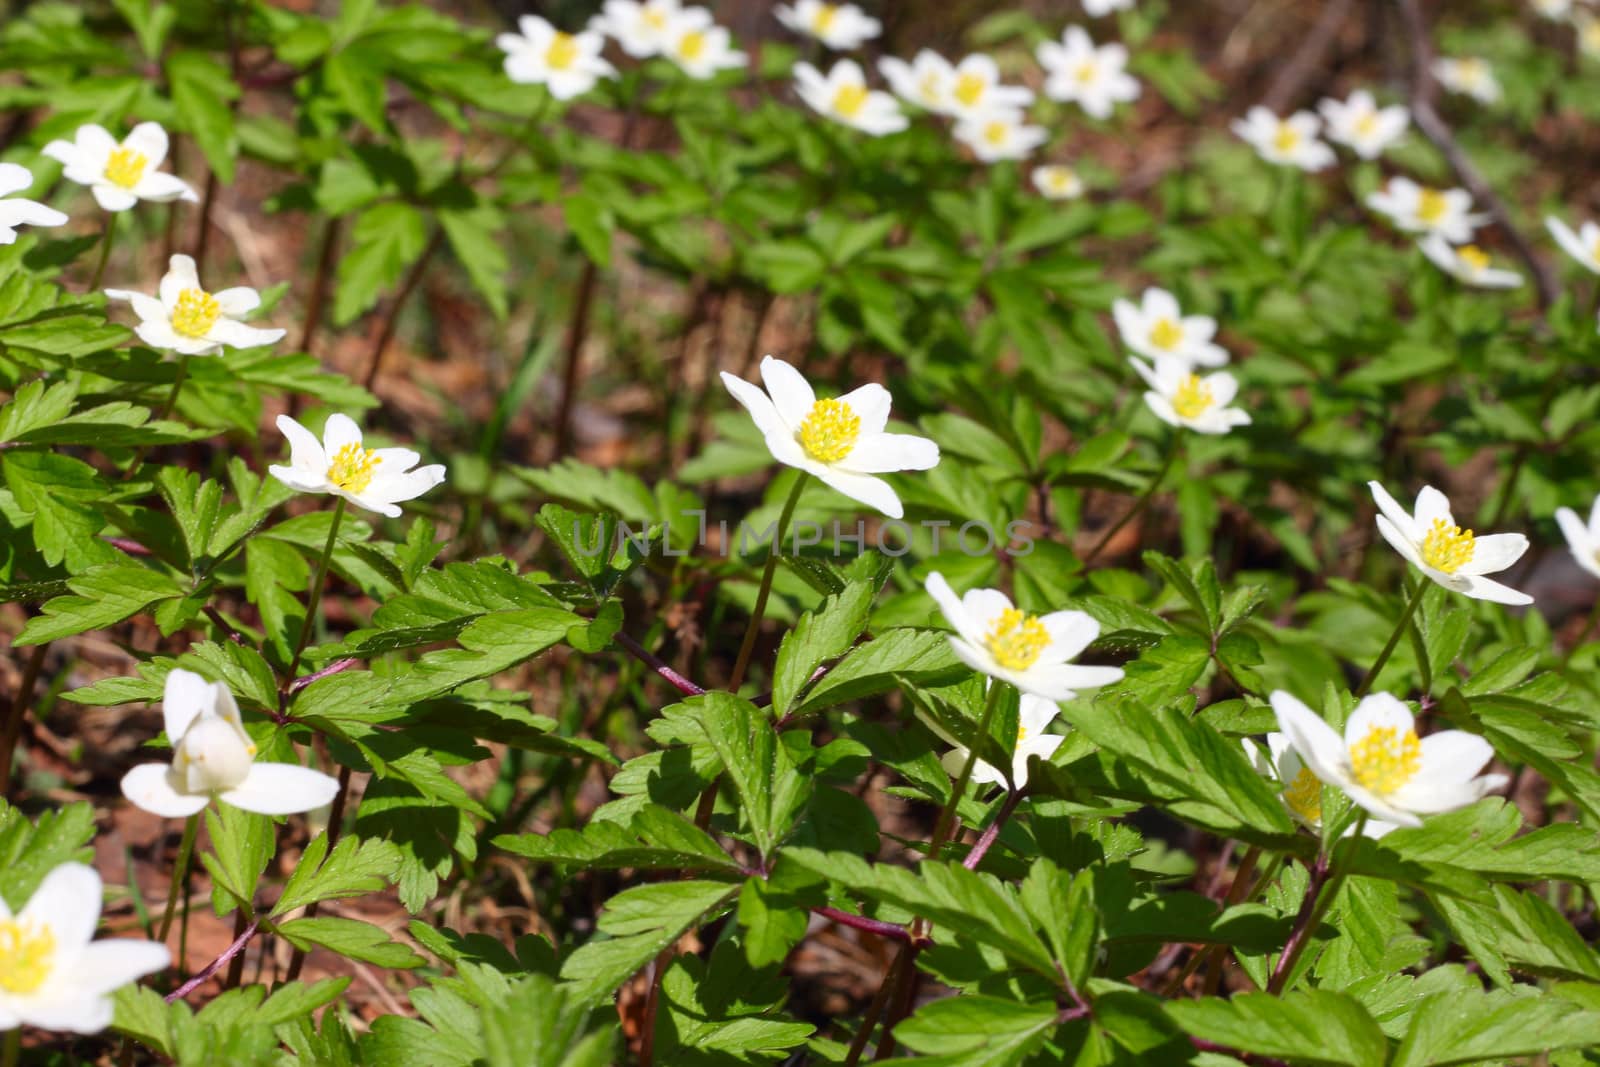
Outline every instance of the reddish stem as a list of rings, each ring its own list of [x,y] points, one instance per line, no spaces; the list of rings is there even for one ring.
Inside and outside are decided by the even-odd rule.
[[[177,989],[164,998],[168,1004],[182,999],[209,979],[222,967],[238,956],[258,930],[260,920],[250,921],[243,931],[223,953]]]

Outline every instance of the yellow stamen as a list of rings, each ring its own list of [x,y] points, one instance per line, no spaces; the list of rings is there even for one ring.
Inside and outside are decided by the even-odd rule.
[[[812,20],[812,31],[817,34],[826,34],[836,18],[838,13],[837,6],[830,4],[822,4],[817,9]]]
[[[1451,575],[1472,560],[1475,548],[1474,532],[1446,522],[1443,518],[1435,518],[1424,538],[1420,550],[1420,555],[1424,563],[1434,569]]]
[[[148,164],[147,156],[137,150],[125,147],[118,147],[112,151],[107,160],[104,171],[106,179],[121,188],[130,190],[138,185]]]
[[[1416,212],[1419,220],[1430,226],[1439,222],[1444,216],[1448,209],[1448,203],[1444,195],[1439,191],[1429,188],[1421,188]]]
[[[1028,733],[1027,728],[1023,725],[1019,724],[1016,739],[1016,743],[1019,744],[1027,737]]]
[[[1355,123],[1355,130],[1358,135],[1364,137],[1371,137],[1376,131],[1378,118],[1376,113],[1370,111],[1363,114]]]
[[[1468,244],[1457,249],[1457,255],[1460,261],[1466,265],[1470,271],[1477,273],[1489,267],[1491,260],[1489,255],[1474,245]]]
[[[839,115],[847,119],[854,119],[863,108],[868,97],[868,89],[864,84],[845,84],[836,91],[831,108]]]
[[[352,443],[343,446],[335,455],[326,473],[326,480],[347,492],[358,494],[366,490],[372,481],[375,467],[382,462],[381,458],[358,444]]]
[[[860,419],[846,402],[829,398],[815,401],[799,428],[797,438],[803,449],[811,459],[824,463],[834,463],[845,459],[855,447],[860,431]]]
[[[1600,262],[1600,239],[1597,239],[1590,253],[1591,257]]]
[[[983,135],[986,142],[993,146],[998,147],[1006,144],[1010,127],[1006,123],[998,121],[991,121],[985,125]]]
[[[176,305],[171,314],[171,325],[174,331],[183,336],[195,339],[204,338],[212,328],[222,313],[220,305],[213,296],[198,288],[187,288],[180,292]]]
[[[1299,131],[1287,123],[1280,123],[1274,136],[1273,145],[1279,153],[1288,153],[1294,150],[1301,142],[1302,138]]]
[[[34,992],[42,986],[52,972],[56,945],[54,935],[48,927],[37,927],[30,923],[20,924],[14,920],[0,921],[0,988],[12,994],[25,994]]]
[[[687,34],[678,42],[678,52],[681,58],[692,61],[700,57],[704,52],[706,45],[706,38],[704,34],[696,31]]]
[[[665,15],[659,11],[647,8],[643,13],[643,17],[647,23],[653,28],[658,31],[666,28],[667,24],[667,20]]]
[[[563,32],[556,32],[547,50],[546,63],[553,71],[564,71],[570,69],[578,59],[579,50],[575,37]]]
[[[1054,167],[1047,172],[1046,182],[1053,191],[1064,192],[1070,189],[1074,185],[1076,177],[1075,172],[1065,167]]]
[[[922,76],[918,83],[918,92],[923,101],[931,106],[939,103],[941,98],[939,91],[941,82],[939,74],[933,70]]]
[[[1421,765],[1420,741],[1414,730],[1409,729],[1403,732],[1393,726],[1373,726],[1350,750],[1353,776],[1360,785],[1380,795],[1388,795],[1399,789],[1414,777]]]
[[[1321,820],[1321,782],[1308,768],[1302,767],[1292,781],[1283,791],[1284,801],[1293,813],[1308,824],[1319,824]]]
[[[1171,400],[1172,407],[1181,418],[1190,419],[1197,418],[1212,407],[1214,403],[1214,396],[1211,387],[1196,374],[1191,373],[1180,383]]]
[[[1184,338],[1183,329],[1179,323],[1170,318],[1162,317],[1152,327],[1150,331],[1150,342],[1155,346],[1165,351],[1172,351],[1180,345]]]
[[[984,94],[987,87],[987,82],[983,77],[969,73],[963,73],[958,78],[953,93],[957,100],[965,107],[975,107]]]
[[[1025,670],[1033,665],[1050,641],[1048,632],[1037,618],[1015,608],[1008,608],[996,619],[985,643],[988,650],[998,664],[1008,670]]]
[[[1075,70],[1075,79],[1078,84],[1084,86],[1091,84],[1096,80],[1098,73],[1098,65],[1093,61],[1087,61],[1078,65]]]

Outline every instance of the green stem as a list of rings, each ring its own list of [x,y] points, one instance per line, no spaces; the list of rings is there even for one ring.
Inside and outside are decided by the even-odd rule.
[[[184,885],[198,830],[199,814],[188,817],[174,866],[171,884],[162,919],[155,940],[159,943],[164,943],[171,928],[179,896],[186,896]]]
[[[0,1064],[4,1067],[16,1067],[20,1060],[21,1044],[21,1032],[20,1026],[7,1032],[4,1039],[3,1053],[0,1053]]]
[[[1308,914],[1305,910],[1297,919],[1289,941],[1270,977],[1267,992],[1276,995],[1282,993],[1291,979],[1298,961],[1334,902],[1347,875],[1349,859],[1363,835],[1369,814],[1363,810],[1357,819],[1346,848],[1341,852],[1337,851],[1338,839],[1329,847],[1336,855],[1331,872],[1324,878],[1318,876],[1325,868],[1319,863],[1320,870],[1313,871],[1311,884],[1308,890],[1308,901],[1315,893],[1314,902]]]
[[[1355,696],[1358,701],[1368,693],[1402,637],[1405,633],[1428,587],[1428,579],[1419,576],[1415,593],[1411,597],[1404,609],[1397,625],[1383,649],[1356,691]]]
[[[1005,691],[1006,686],[998,681],[991,681],[987,700],[977,730],[968,747],[968,753],[954,787],[951,798],[941,813],[934,830],[926,855],[929,860],[937,859],[940,851],[952,833],[960,801],[970,781],[976,765],[979,751],[985,739],[989,737],[991,725]]]
[[[175,409],[182,387],[188,375],[191,356],[185,354],[179,356],[174,381],[159,415],[157,421],[167,419]]]
[[[802,471],[797,478],[778,520],[774,541],[764,568],[756,602],[730,678],[729,690],[737,693],[744,679],[770,594],[778,560],[781,554],[784,537],[803,490],[810,476]]]
[[[292,682],[311,633],[313,622],[317,612],[340,525],[346,509],[346,500],[342,497],[338,497],[336,503],[328,536],[309,589],[307,608],[284,681],[285,686]]]
[[[107,266],[114,241],[116,214],[107,213],[100,253],[95,270],[88,288],[91,293],[99,289]]]
[[[1112,539],[1147,507],[1174,463],[1179,450],[1180,434],[1176,430],[1171,434],[1163,464],[1136,501],[1132,508],[1108,530],[1083,558],[1083,563],[1085,567],[1096,558]]]

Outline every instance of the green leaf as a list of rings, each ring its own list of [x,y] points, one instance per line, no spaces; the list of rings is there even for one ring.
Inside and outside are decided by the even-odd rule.
[[[270,914],[278,916],[317,901],[354,897],[382,891],[396,876],[400,860],[399,850],[392,844],[382,840],[361,840],[353,836],[343,838],[329,855],[328,836],[324,831],[307,845]]]
[[[540,862],[568,864],[585,869],[621,869],[625,868],[721,872],[736,875],[744,868],[724,851],[711,836],[680,815],[655,804],[644,804],[626,825],[608,821],[592,821],[581,830],[558,829],[547,835],[503,835],[494,839],[495,846]]]
[[[213,880],[213,903],[218,916],[225,916],[240,906],[252,914],[255,889],[275,851],[276,839],[272,822],[268,817],[239,809],[227,804],[216,804],[205,810],[206,825],[214,852],[203,855],[202,859]]]
[[[890,629],[852,650],[809,690],[796,713],[807,714],[840,704],[875,696],[893,689],[902,680],[922,685],[956,681],[971,672],[954,656],[945,633],[911,629]]]
[[[763,857],[770,856],[782,840],[788,836],[809,795],[813,783],[797,772],[785,746],[781,744],[769,717],[746,700],[726,693],[712,692],[685,701],[685,706],[695,708],[708,741],[718,754],[741,801],[741,812],[748,821],[755,845]]]
[[[398,282],[401,276],[421,255],[428,240],[424,217],[413,207],[399,202],[383,202],[366,209],[358,215],[350,232],[350,245],[338,265],[334,318],[336,325],[346,325],[375,304],[384,291]]]
[[[426,961],[403,944],[393,941],[385,931],[370,923],[352,919],[319,916],[292,920],[276,925],[276,932],[297,948],[307,949],[319,945],[347,958],[391,969],[408,969],[422,966]]]
[[[1254,993],[1238,995],[1226,1000],[1211,998],[1167,1004],[1167,1011],[1189,1034],[1239,1051],[1290,1059],[1297,1063],[1338,1065],[1342,1067],[1384,1067],[1389,1051],[1387,1039],[1364,1007],[1354,998],[1335,992],[1317,990],[1287,993],[1280,997]]]
[[[1592,1049],[1600,1047],[1600,1010],[1586,1010],[1570,1001],[1555,996],[1517,995],[1496,991],[1479,994],[1462,992],[1436,994],[1423,999],[1411,1013],[1410,1026],[1389,1067],[1433,1067],[1544,1056],[1562,1049]]]
[[[894,1038],[912,1050],[936,1055],[930,1060],[914,1061],[971,1065],[975,1067],[1011,1067],[1022,1064],[1041,1047],[1057,1025],[1059,1010],[1053,1001],[1027,1003],[986,996],[961,996],[934,1000],[894,1027]]]
[[[878,583],[870,581],[854,581],[840,594],[829,597],[814,610],[804,613],[784,638],[777,656],[772,685],[772,715],[781,718],[790,711],[794,701],[820,665],[843,654],[866,627]]]
[[[19,810],[0,799],[0,896],[13,915],[24,907],[46,875],[61,864],[71,861],[87,862],[93,857],[86,849],[95,832],[93,809],[88,803],[74,803],[53,811],[45,811],[35,820],[28,819]]]
[[[723,882],[686,880],[635,886],[610,898],[598,922],[599,931],[610,937],[591,939],[568,958],[561,970],[561,977],[573,983],[575,995],[583,1003],[595,1003],[608,995],[690,928],[702,923],[732,904],[740,887]]]
[[[231,103],[239,96],[239,90],[223,64],[200,52],[179,51],[171,55],[166,62],[166,71],[174,106],[183,126],[194,138],[211,169],[223,184],[232,185],[238,146]]]
[[[185,591],[173,579],[158,571],[132,564],[111,564],[94,568],[67,581],[74,594],[54,598],[43,605],[42,614],[29,620],[16,642],[17,646],[34,645],[93,630],[104,629],[137,614],[162,601],[183,596]]]

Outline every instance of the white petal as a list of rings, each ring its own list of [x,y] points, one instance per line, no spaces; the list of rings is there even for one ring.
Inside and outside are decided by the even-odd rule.
[[[446,468],[442,465],[435,464],[396,474],[379,476],[375,475],[372,482],[362,495],[367,501],[377,504],[388,504],[415,499],[445,480]]]
[[[20,925],[34,924],[48,929],[56,942],[56,949],[63,961],[75,960],[92,938],[100,917],[102,905],[102,884],[100,876],[93,868],[81,863],[67,862],[53,869],[43,879],[25,906],[17,913],[16,920]]]
[[[163,304],[169,311],[177,305],[180,294],[186,289],[200,289],[195,261],[191,256],[177,253],[170,258],[168,270],[159,283],[158,294]]]
[[[887,389],[876,383],[868,383],[839,397],[840,401],[847,404],[860,421],[859,434],[861,438],[874,436],[883,432],[887,424],[893,398]]]
[[[252,327],[232,319],[223,318],[216,321],[206,335],[209,340],[237,349],[255,348],[275,344],[283,338],[287,332],[283,329],[268,329]]]
[[[144,122],[135,126],[123,141],[122,146],[143,154],[146,158],[146,169],[152,171],[160,167],[167,157],[169,141],[166,131],[156,122]]]
[[[1040,655],[1042,659],[1054,662],[1069,660],[1077,656],[1095,640],[1099,633],[1099,623],[1084,612],[1072,610],[1051,613],[1043,616],[1039,620],[1050,636],[1050,642]]]
[[[310,811],[330,803],[339,790],[338,780],[321,772],[295,764],[279,763],[255,763],[242,784],[221,794],[219,799],[242,809],[264,815],[286,815]]]
[[[330,484],[327,491],[342,498],[360,508],[379,513],[391,518],[399,518],[402,514],[402,509],[395,504],[383,501],[374,500],[362,494],[355,494],[347,491],[336,485]]]
[[[759,387],[727,372],[722,372],[721,377],[725,386],[737,401],[747,410],[756,426],[764,436],[781,435],[793,436],[795,429],[782,420],[768,395]]]
[[[180,668],[170,670],[165,681],[163,700],[163,714],[164,728],[170,742],[175,745],[198,717],[213,707],[214,693],[211,683],[199,674]]]
[[[131,192],[109,183],[97,182],[91,185],[91,192],[101,208],[109,212],[118,212],[130,209],[138,203],[138,197]]]
[[[1347,772],[1348,752],[1344,741],[1334,729],[1302,702],[1287,691],[1279,690],[1271,694],[1270,701],[1281,730],[1287,737],[1297,753],[1314,775],[1325,783],[1336,785],[1349,791],[1352,776]]]
[[[165,970],[171,963],[171,953],[165,945],[153,941],[129,939],[110,939],[92,942],[85,947],[68,979],[72,993],[84,997],[104,995],[147,975]]]
[[[1417,776],[1435,782],[1465,782],[1477,775],[1494,757],[1495,749],[1485,738],[1460,730],[1446,730],[1421,738],[1421,765]]]
[[[880,512],[891,518],[898,519],[903,517],[903,506],[895,491],[886,481],[872,475],[851,473],[836,469],[819,474],[820,479],[835,490]]]
[[[881,433],[861,439],[848,455],[836,465],[841,469],[852,472],[869,474],[927,470],[937,465],[940,457],[938,445],[930,439],[912,435]]]
[[[1345,724],[1345,742],[1348,747],[1353,747],[1365,739],[1373,729],[1384,728],[1395,730],[1399,736],[1414,731],[1415,724],[1413,715],[1407,706],[1392,694],[1379,692],[1366,696],[1355,708]]]
[[[69,994],[45,1001],[36,997],[12,1002],[16,1017],[22,1022],[42,1029],[87,1034],[96,1033],[110,1026],[114,1018],[114,1009],[111,999],[101,996],[77,996]]]
[[[1439,490],[1430,485],[1426,485],[1419,491],[1413,514],[1415,526],[1420,536],[1425,536],[1436,520],[1442,520],[1446,527],[1455,525],[1448,498]]]
[[[362,433],[353,420],[341,413],[334,413],[326,420],[323,431],[323,445],[325,453],[330,459],[347,445],[361,446],[363,440]]]
[[[1019,709],[1019,725],[1029,736],[1039,734],[1059,715],[1059,706],[1052,702],[1030,695],[1025,695],[1020,698]]]
[[[1414,542],[1420,540],[1416,523],[1411,514],[1402,507],[1398,503],[1378,481],[1369,481],[1368,485],[1375,502],[1383,516],[1385,516],[1403,538]]]
[[[221,290],[211,295],[217,302],[222,315],[232,318],[239,318],[249,314],[260,307],[261,299],[258,291],[250,287],[240,286]]]
[[[1513,606],[1522,606],[1535,602],[1531,596],[1489,579],[1480,576],[1468,575],[1463,577],[1459,591],[1472,598]]]
[[[329,462],[321,444],[312,432],[287,414],[281,414],[276,420],[277,427],[289,443],[291,452],[290,462],[296,473],[313,474],[320,478],[325,476]]]
[[[781,360],[768,356],[762,360],[760,370],[766,388],[779,415],[788,426],[797,429],[813,407],[816,398],[813,389],[796,368]]]
[[[109,298],[127,301],[141,321],[167,325],[168,321],[166,309],[157,298],[141,293],[122,290],[105,290],[105,295]]]
[[[169,765],[151,763],[135,767],[122,778],[121,787],[124,796],[137,807],[162,817],[177,818],[193,815],[206,807],[210,799],[208,795],[180,793],[169,782]]]
[[[1030,683],[1030,690],[1047,699],[1059,701],[1070,699],[1077,691],[1099,688],[1122,681],[1126,674],[1121,668],[1061,663],[1039,663],[1027,671]],[[1066,694],[1058,697],[1055,693]]]
[[[1417,567],[1427,569],[1421,559],[1416,546],[1413,541],[1405,537],[1386,516],[1380,515],[1376,519],[1377,528],[1385,540],[1408,562]]]
[[[963,602],[939,571],[930,572],[925,581],[925,590],[938,606],[945,619],[963,639],[974,644],[981,643],[983,636],[982,621],[973,619],[967,611]]]
[[[1526,552],[1529,544],[1527,537],[1521,534],[1489,534],[1475,537],[1472,560],[1460,568],[1458,574],[1481,575],[1499,572],[1511,566]]]

